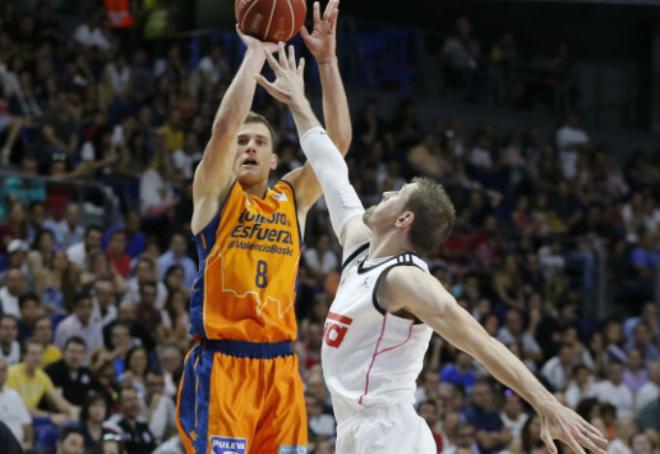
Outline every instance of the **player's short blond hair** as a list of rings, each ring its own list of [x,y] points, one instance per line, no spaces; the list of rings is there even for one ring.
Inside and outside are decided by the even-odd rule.
[[[410,193],[404,209],[413,212],[415,216],[409,232],[409,238],[416,252],[425,255],[429,255],[437,251],[451,234],[455,221],[455,208],[449,196],[443,186],[427,178],[416,178],[412,182],[416,184],[415,190]]]

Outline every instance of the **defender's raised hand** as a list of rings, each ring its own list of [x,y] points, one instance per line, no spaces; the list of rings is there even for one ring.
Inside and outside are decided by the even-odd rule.
[[[277,60],[270,52],[266,52],[266,58],[269,65],[275,74],[276,80],[273,82],[268,81],[262,74],[257,77],[258,83],[272,96],[277,100],[292,107],[299,103],[306,101],[304,90],[304,71],[305,61],[302,57],[297,64],[295,52],[293,45],[288,47],[288,54],[283,43],[279,43],[278,58]]]
[[[326,7],[322,18],[320,11],[320,4],[318,1],[314,2],[313,9],[314,26],[311,35],[305,25],[301,28],[300,33],[307,47],[319,64],[330,62],[335,58],[336,52],[336,32],[338,13],[339,0],[330,0]]]

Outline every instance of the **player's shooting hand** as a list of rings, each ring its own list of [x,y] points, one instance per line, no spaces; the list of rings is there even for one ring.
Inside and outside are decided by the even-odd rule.
[[[267,51],[270,53],[276,52],[279,46],[275,43],[265,42],[258,39],[252,36],[246,34],[242,32],[236,23],[236,31],[239,36],[248,49],[251,49],[257,51]]]
[[[272,96],[277,100],[291,107],[305,101],[304,84],[304,71],[305,61],[302,57],[297,64],[294,47],[289,45],[288,54],[283,43],[280,43],[278,53],[277,51],[278,58],[269,52],[265,54],[269,65],[275,74],[276,78],[275,82],[270,82],[262,75],[257,76],[258,83]]]
[[[540,414],[541,424],[541,438],[550,454],[557,454],[557,449],[552,441],[556,439],[567,445],[572,452],[577,453],[585,453],[584,447],[593,453],[606,454],[608,442],[597,429],[572,410],[558,403]]]
[[[322,18],[320,11],[320,4],[318,1],[314,2],[313,9],[314,26],[311,35],[305,25],[301,28],[300,33],[307,47],[319,64],[330,62],[335,58],[336,52],[336,34],[339,0],[330,0],[326,7]]]

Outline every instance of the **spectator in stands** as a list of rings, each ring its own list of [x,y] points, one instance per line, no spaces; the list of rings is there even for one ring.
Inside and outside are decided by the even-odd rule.
[[[572,370],[571,379],[564,394],[567,405],[574,409],[576,408],[579,402],[587,398],[593,398],[596,394],[596,388],[593,374],[590,371],[588,367],[583,364],[578,364]]]
[[[54,344],[63,350],[68,340],[74,336],[79,336],[84,340],[86,347],[85,357],[83,363],[89,364],[90,355],[97,349],[102,348],[103,344],[102,331],[100,326],[91,319],[93,306],[91,297],[89,293],[82,293],[77,296],[74,311],[71,315],[65,318],[58,326],[56,330]]]
[[[193,178],[195,168],[202,158],[202,151],[199,146],[197,135],[191,132],[185,135],[185,139],[183,147],[174,151],[172,155],[173,170],[177,173],[178,178],[182,180],[188,180]]]
[[[110,260],[115,271],[119,273],[124,279],[129,277],[131,265],[131,259],[129,255],[125,253],[125,250],[127,242],[127,235],[125,231],[121,230],[115,230],[110,236],[109,242],[106,251],[107,256]]]
[[[70,159],[73,157],[79,144],[75,128],[75,120],[70,99],[70,94],[63,90],[57,92],[56,99],[56,104],[49,114],[44,118],[41,131],[42,135],[45,140],[43,154],[41,160],[46,163],[55,153],[63,153]]]
[[[457,19],[456,24],[456,35],[446,40],[442,50],[442,56],[445,69],[445,75],[449,84],[454,86],[464,84],[467,75],[476,70],[479,66],[482,57],[480,48],[477,42],[471,36],[472,27],[470,21],[467,17],[463,16]]]
[[[15,202],[9,207],[4,224],[0,224],[0,254],[6,254],[6,248],[12,239],[24,240],[28,240],[31,233],[26,212],[22,204]]]
[[[77,428],[73,427],[62,429],[57,441],[57,445],[56,454],[83,454],[85,447],[85,441],[83,433]]]
[[[163,315],[167,316],[167,312],[156,308],[155,304],[157,295],[157,286],[155,281],[145,281],[140,288],[140,300],[136,307],[136,317],[146,329],[154,333],[162,332],[161,328],[171,325],[169,317],[165,323]]]
[[[103,11],[100,9],[93,9],[88,15],[86,21],[78,26],[74,32],[73,38],[76,43],[85,48],[90,49],[97,49],[104,52],[110,51],[112,47],[111,39],[105,34],[101,24]]]
[[[627,347],[629,352],[633,349],[638,349],[642,355],[645,361],[660,360],[660,353],[658,349],[654,344],[653,339],[653,335],[649,327],[646,323],[639,323],[634,329],[633,334],[633,338]]]
[[[77,286],[80,273],[76,266],[69,261],[65,251],[61,250],[56,250],[53,254],[52,261],[49,266],[42,268],[36,278],[36,288],[39,294],[43,294],[43,302],[48,311],[61,316],[67,314],[66,310],[72,306],[73,291]]]
[[[504,404],[500,413],[500,417],[504,425],[510,432],[513,440],[519,439],[521,436],[523,428],[530,416],[525,411],[525,404],[521,398],[510,390],[506,389],[504,393]]]
[[[12,269],[6,273],[4,282],[5,284],[0,290],[0,305],[1,313],[19,318],[20,314],[19,297],[25,292],[27,285],[24,274],[19,269]]]
[[[130,90],[132,86],[132,77],[131,68],[127,62],[125,51],[117,51],[111,61],[107,64],[103,73],[103,92],[106,97],[114,103],[125,101],[131,95]]]
[[[42,315],[41,317],[37,318],[34,324],[33,339],[40,343],[43,347],[42,363],[42,367],[46,368],[53,363],[61,359],[62,354],[59,348],[52,343],[53,335],[53,331],[51,319],[48,315]]]
[[[638,433],[632,437],[631,443],[632,447],[632,454],[650,454],[654,452],[654,444],[647,433]]]
[[[70,261],[82,269],[88,269],[91,263],[88,260],[93,253],[100,250],[102,241],[103,231],[99,226],[91,225],[86,228],[82,242],[74,244],[67,249],[67,256]]]
[[[580,128],[580,124],[578,116],[574,113],[571,113],[566,116],[563,126],[557,131],[556,142],[560,157],[561,167],[564,178],[571,180],[577,176],[577,166],[579,157],[587,151],[590,144],[590,139],[586,132]]]
[[[116,298],[116,293],[113,281],[106,279],[99,279],[94,283],[93,294],[93,306],[92,319],[95,324],[103,328],[111,322],[116,319],[117,315]]]
[[[439,415],[436,401],[429,399],[419,404],[417,411],[419,414],[426,422],[428,424],[436,444],[437,449],[437,453],[443,452],[443,440],[442,436],[438,430],[439,424]]]
[[[73,336],[66,341],[62,359],[45,368],[45,372],[49,376],[58,392],[61,392],[65,399],[74,405],[82,407],[86,401],[88,395],[90,391],[99,387],[93,374],[90,369],[82,365],[85,357],[86,349],[85,341],[81,337]]]
[[[21,157],[20,168],[21,176],[11,176],[7,177],[1,190],[5,199],[2,203],[6,203],[11,205],[17,202],[24,206],[29,206],[35,202],[45,202],[46,198],[46,185],[42,180],[32,177],[37,175],[38,167],[38,161],[32,153],[23,153]]]
[[[145,220],[149,220],[153,222],[164,219],[171,218],[173,214],[173,208],[176,204],[177,200],[173,188],[173,174],[170,162],[170,157],[167,151],[164,147],[164,133],[160,132],[156,134],[157,145],[148,167],[143,173],[140,180],[140,205],[142,214]]]
[[[15,269],[18,270],[26,275],[29,271],[26,260],[29,247],[26,242],[18,239],[15,239],[10,241],[7,247],[7,270]],[[0,282],[5,282],[6,271],[0,273]]]
[[[607,402],[612,404],[616,409],[617,415],[622,418],[628,418],[634,416],[634,398],[633,394],[623,381],[623,375],[624,369],[622,363],[613,362],[608,367],[608,376],[607,380],[602,381],[596,384],[596,397],[602,402]]]
[[[306,406],[308,417],[308,425],[310,433],[310,438],[312,441],[319,438],[334,436],[336,423],[334,418],[330,415],[323,413],[323,403],[308,392],[305,395]]]
[[[0,141],[4,138],[4,142],[0,151],[0,165],[8,165],[10,161],[12,150],[18,138],[23,122],[21,118],[13,116],[9,114],[9,104],[4,98],[0,98]]]
[[[124,437],[126,450],[132,454],[144,454],[151,453],[156,447],[156,442],[154,437],[150,431],[148,425],[138,420],[140,412],[140,404],[137,392],[132,386],[124,385],[119,392],[120,413],[121,419],[117,422],[117,426],[121,429]]]
[[[21,397],[33,418],[40,418],[33,423],[41,425],[52,424],[62,427],[71,420],[77,420],[79,410],[64,398],[56,391],[50,378],[41,368],[41,360],[43,352],[43,348],[40,343],[30,340],[25,343],[23,361],[9,368],[6,386],[16,390]],[[52,413],[37,408],[39,404],[44,397],[50,408],[56,412]]]
[[[125,251],[131,258],[135,258],[139,256],[144,252],[146,241],[146,235],[140,230],[142,221],[139,210],[135,209],[129,209],[125,215],[122,223],[112,227],[105,232],[103,243],[106,248],[110,238],[110,237],[116,230],[123,229],[127,236],[127,242]]]
[[[649,403],[657,399],[660,395],[660,361],[656,360],[654,361],[650,361],[647,368],[648,372],[648,380],[638,391],[635,397],[635,407],[637,414]]]
[[[190,340],[188,333],[188,328],[190,321],[187,300],[187,294],[180,290],[174,290],[169,293],[162,316],[163,322],[159,336],[163,342],[174,344],[180,347],[185,351]]]
[[[478,432],[475,427],[471,422],[466,422],[462,421],[457,423],[454,429],[454,433],[452,437],[456,444],[448,446],[443,452],[450,454],[478,454],[485,451],[478,445]]]
[[[222,43],[218,42],[213,44],[209,54],[201,59],[197,68],[197,70],[202,78],[202,82],[204,85],[211,84],[216,84],[222,80],[228,80],[231,75],[230,68],[224,56],[224,47]]]
[[[83,434],[85,441],[85,452],[97,452],[101,451],[104,435],[116,433],[102,426],[106,420],[108,413],[108,406],[106,400],[101,394],[91,391],[87,396],[80,415],[80,429]]]
[[[30,292],[22,295],[19,300],[19,302],[21,317],[19,323],[19,341],[22,342],[33,336],[35,322],[40,317],[46,314],[39,297],[34,293]]]
[[[647,372],[644,367],[644,359],[641,352],[638,348],[631,348],[628,352],[626,367],[624,371],[623,380],[633,394],[636,395],[638,391],[648,380]]]
[[[0,421],[7,425],[16,440],[20,443],[22,448],[27,451],[31,450],[33,441],[33,437],[32,420],[28,411],[19,394],[13,389],[5,387],[9,364],[1,354],[0,356],[0,407],[2,410],[0,413]]]
[[[470,392],[476,381],[476,372],[473,363],[473,359],[467,354],[459,350],[456,355],[456,360],[455,364],[448,364],[442,368],[440,375],[442,383],[449,383],[462,386],[467,392]]]
[[[58,246],[66,249],[81,242],[85,233],[85,229],[81,223],[80,214],[80,206],[76,203],[67,204],[64,217],[58,221],[53,218],[47,219],[44,224],[44,228],[50,230],[55,236],[55,240]]]
[[[165,380],[162,373],[154,370],[148,370],[146,374],[146,387],[147,391],[145,403],[142,414],[143,420],[148,421],[150,431],[159,443],[166,440],[170,436],[176,433],[176,410],[174,402],[171,397],[165,393]]]
[[[542,368],[541,373],[544,377],[557,392],[563,390],[568,383],[572,370],[576,363],[575,352],[574,348],[572,344],[563,344],[560,349],[558,355],[552,358],[545,363]]]
[[[530,360],[536,363],[540,361],[542,357],[542,353],[538,344],[534,339],[525,329],[523,317],[520,311],[512,308],[507,311],[505,325],[499,331],[497,337],[504,344],[516,343],[520,345],[522,350],[522,359],[526,360]]]
[[[18,336],[18,320],[15,316],[7,314],[0,315],[0,356],[10,365],[16,364],[20,361],[21,351],[21,347],[17,340]]]
[[[541,452],[545,449],[544,444],[541,438],[541,425],[538,416],[535,412],[532,412],[522,429],[521,437],[512,443],[511,452],[514,453],[534,453]]]
[[[476,428],[476,434],[475,438],[482,453],[492,453],[497,452],[508,444],[511,440],[511,433],[504,425],[497,409],[492,385],[486,380],[479,380],[475,385],[472,392],[471,404],[466,411],[466,420]]]
[[[191,288],[197,272],[197,268],[194,261],[186,255],[187,249],[187,243],[184,235],[180,233],[174,233],[171,237],[169,248],[164,254],[160,256],[158,260],[159,278],[162,281],[166,272],[171,266],[176,265],[182,266],[184,270],[184,284],[186,288]]]

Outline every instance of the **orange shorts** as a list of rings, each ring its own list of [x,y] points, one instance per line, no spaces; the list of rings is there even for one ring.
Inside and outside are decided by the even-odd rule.
[[[299,375],[297,357],[291,352],[291,344],[287,342],[268,344],[221,340],[217,341],[203,341],[195,346],[187,355],[177,397],[177,426],[188,453],[203,454],[305,454],[307,450],[307,419],[302,380]]]

